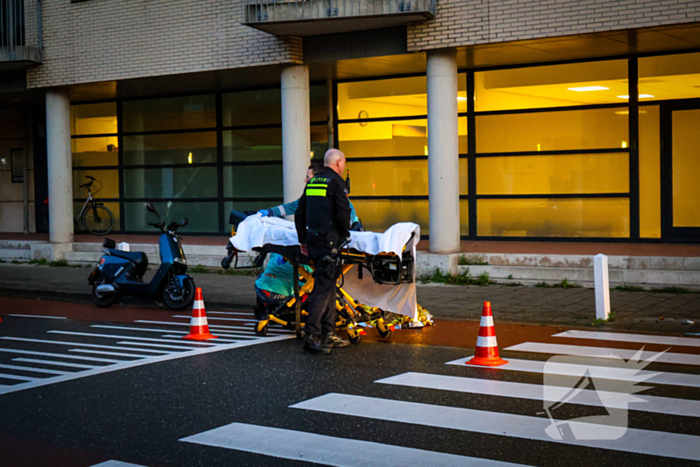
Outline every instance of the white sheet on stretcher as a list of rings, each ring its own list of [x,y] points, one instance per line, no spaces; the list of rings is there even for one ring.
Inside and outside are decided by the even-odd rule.
[[[356,300],[364,304],[417,319],[417,303],[415,278],[411,284],[389,285],[376,284],[368,270],[363,271],[363,279],[358,278],[357,265],[345,275],[343,288]],[[299,244],[294,223],[280,218],[263,217],[258,214],[249,217],[239,224],[236,235],[229,240],[238,251],[247,251],[267,244],[290,246]],[[349,247],[370,255],[376,255],[380,253],[393,253],[401,257],[404,248],[413,250],[413,257],[416,258],[416,247],[420,237],[420,227],[413,223],[397,223],[383,233],[367,232],[351,232],[351,240]]]

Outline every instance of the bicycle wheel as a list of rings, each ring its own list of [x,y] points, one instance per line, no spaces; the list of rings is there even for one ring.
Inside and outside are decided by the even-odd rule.
[[[101,205],[94,205],[87,208],[83,213],[82,218],[82,222],[86,230],[93,235],[105,235],[112,231],[114,224],[114,217],[110,210]]]

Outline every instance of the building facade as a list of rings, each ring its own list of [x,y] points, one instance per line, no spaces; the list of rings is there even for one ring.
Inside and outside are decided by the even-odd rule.
[[[225,235],[229,209],[256,210],[298,198],[307,164],[333,146],[346,153],[353,203],[367,228],[380,231],[401,220],[419,223],[434,252],[458,252],[460,239],[649,242],[698,242],[700,238],[700,134],[695,130],[700,122],[700,1],[662,0],[377,0],[309,0],[281,2],[262,0],[43,0],[2,0],[4,20],[0,60],[0,173],[0,232],[49,231],[53,242],[72,242],[73,220],[88,193],[81,186],[87,175],[96,178],[97,197],[114,213],[118,232],[148,233],[143,203],[151,200],[167,217],[190,217],[186,232]]]

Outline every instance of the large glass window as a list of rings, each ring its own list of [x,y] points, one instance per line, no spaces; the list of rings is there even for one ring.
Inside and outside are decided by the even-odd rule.
[[[499,70],[475,73],[476,111],[492,111],[572,106],[626,102],[628,91],[626,60],[605,61]]]
[[[138,165],[165,165],[215,163],[217,159],[216,132],[197,132],[192,133],[145,135],[123,136],[124,147],[123,156],[123,162],[125,166]]]
[[[661,182],[660,169],[661,165],[660,156],[660,129],[659,106],[642,106],[639,112],[639,147],[640,221],[640,237],[645,238],[661,238]]]
[[[72,148],[72,161],[73,167],[87,167],[114,166],[118,166],[118,139],[115,135],[105,137],[83,138],[75,138],[71,140]]]
[[[700,53],[691,53],[683,54],[639,58],[638,64],[639,72],[639,96],[640,102],[658,100],[700,98]]]
[[[190,232],[217,232],[219,228],[219,211],[217,202],[191,202],[163,201],[153,203],[162,218],[177,221],[186,216],[189,220],[189,224],[180,230]],[[156,221],[153,215],[146,211],[143,202],[125,202],[124,206],[125,212],[125,230],[140,232],[158,232],[146,223]]]
[[[138,132],[208,128],[216,128],[215,95],[201,95],[199,96],[192,96],[126,101],[122,103],[123,123],[124,132]]]
[[[106,103],[76,105],[71,106],[70,116],[71,130],[71,135],[84,135],[113,134],[117,134],[117,110],[115,101]]]
[[[628,237],[630,233],[629,218],[629,199],[602,199],[480,199],[477,205],[477,230],[479,236],[524,237]]]

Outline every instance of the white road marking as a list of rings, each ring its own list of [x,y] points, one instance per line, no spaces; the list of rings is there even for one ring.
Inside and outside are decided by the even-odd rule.
[[[256,323],[260,320],[254,319],[233,318],[211,317],[206,318],[209,320],[228,321],[232,321],[249,322]],[[192,318],[188,316],[176,315],[175,315],[171,317],[174,318],[183,318],[190,319]]]
[[[220,325],[209,325],[210,329],[227,329],[240,330],[244,331],[253,332],[253,329],[250,327],[236,326]],[[189,323],[178,323],[158,321],[139,320],[135,320],[134,323],[154,324],[158,324],[180,326],[189,326]],[[293,334],[294,332],[289,330],[285,330],[280,328],[281,329],[268,329],[268,333],[289,334]],[[254,326],[254,323],[246,323],[245,326]]]
[[[138,360],[128,361],[122,361],[116,364],[100,367],[96,367],[85,371],[68,374],[5,387],[0,389],[0,395],[29,389],[33,388],[91,376],[154,363],[199,355],[255,345],[293,338],[293,336],[278,336],[278,337],[228,344],[224,344],[206,348],[195,348],[191,349],[187,352],[181,352],[160,356],[155,356]],[[87,359],[87,357],[67,356],[60,356],[71,358],[82,358]]]
[[[75,368],[88,369],[101,368],[101,366],[93,365],[89,365],[73,363],[54,361],[26,358],[16,358],[11,361],[31,363],[46,364],[50,365],[63,366]],[[69,372],[65,374],[70,374]]]
[[[295,408],[397,422],[528,439],[628,452],[694,460],[700,459],[700,437],[689,435],[628,428],[622,438],[605,440],[593,439],[565,439],[559,440],[548,437],[545,430],[553,423],[566,423],[584,438],[618,435],[622,427],[558,420],[551,421],[547,418],[527,416],[385,399],[332,393],[290,406]]]
[[[59,331],[54,330],[50,331],[47,331],[47,333],[52,333],[84,336],[91,337],[97,337],[113,339],[129,339],[141,341],[142,340],[152,342],[159,342],[174,343],[173,339],[142,338],[142,337],[119,335],[104,334],[88,333],[65,331]],[[182,344],[193,345],[210,346],[217,345],[209,343],[186,341],[182,341]]]
[[[0,349],[0,352],[14,353],[30,355],[45,356],[64,358],[73,359],[86,360],[111,363],[117,363],[121,361],[119,360],[106,359],[91,357],[83,357],[64,354],[41,352],[24,350],[12,349]]]
[[[351,439],[334,437],[299,431],[237,423],[233,423],[182,439],[180,441],[266,455],[277,458],[296,460],[317,464],[341,467],[349,467],[364,466],[373,467],[421,465],[427,466],[446,467],[452,466],[457,467],[501,467],[522,465],[437,452]]]
[[[7,316],[18,317],[34,318],[51,319],[67,319],[66,317],[46,316],[34,315],[14,314],[10,314]]]
[[[542,401],[546,400],[556,402],[563,400],[572,388],[553,386],[546,386],[531,384],[430,374],[411,372],[375,381],[379,383],[450,391]],[[696,417],[700,417],[700,401],[651,396],[636,393],[636,397],[645,400],[638,403],[628,404],[629,395],[622,393],[591,390],[585,389],[566,403],[600,407],[627,409],[638,411]],[[605,399],[605,405],[600,399]]]
[[[613,341],[620,342],[628,342],[648,344],[655,344],[675,346],[681,346],[700,347],[700,339],[694,338],[688,338],[668,336],[662,336],[635,334],[601,332],[581,331],[571,330],[556,334],[551,337],[559,337],[585,339]]]
[[[239,339],[229,339],[221,338],[218,334],[216,338],[211,340],[207,340],[207,342],[239,342],[243,340],[243,338]],[[182,338],[182,336],[172,335],[164,335],[161,337]]]
[[[181,331],[165,329],[142,328],[134,327],[113,326],[107,325],[92,325],[91,327],[103,328],[110,329],[131,330],[149,332],[162,332],[182,334],[185,335],[189,333],[189,331]],[[235,337],[256,337],[252,331],[245,332],[227,331],[222,332],[218,330],[216,332],[222,336]],[[213,326],[210,326],[210,330],[213,330],[217,327]]]
[[[95,354],[108,355],[128,357],[135,358],[145,358],[152,357],[152,355],[148,355],[140,354],[141,355],[134,354],[114,352],[107,351],[103,351],[87,349],[69,349],[68,352],[74,352]]]
[[[602,358],[615,358],[620,357],[626,359],[633,358],[637,352],[635,350],[567,345],[527,342],[509,347],[504,350],[511,351],[530,352],[539,353],[578,356]],[[664,363],[700,366],[700,355],[673,353],[666,353],[654,361],[658,363]],[[641,359],[645,360],[659,353],[646,351],[641,353]]]
[[[34,339],[23,338],[13,337],[0,337],[0,339],[28,342],[41,343],[60,345],[80,347],[100,348],[105,349],[123,350],[127,350],[122,347],[91,344],[77,343],[73,342],[57,341]],[[143,352],[150,353],[168,353],[163,351],[148,350],[144,349]],[[133,350],[139,350],[138,348]]]
[[[70,373],[71,372],[64,371],[44,369],[15,365],[0,364],[0,368],[11,369],[41,373],[52,374],[57,375],[61,375]]]
[[[206,311],[207,315],[212,314],[236,315],[240,315],[244,316],[253,317],[255,316],[254,313],[236,312],[231,312],[211,311]]]
[[[0,378],[17,380],[24,381],[34,381],[36,378],[24,376],[20,376],[0,373]]]
[[[180,346],[173,345],[159,344],[146,343],[133,341],[121,341],[116,343],[119,345],[124,345],[153,347],[157,348],[176,349],[181,351],[185,351],[195,350],[196,348]]]
[[[547,373],[568,376],[582,376],[587,369],[593,378],[627,381],[638,381],[643,379],[647,384],[651,383],[678,386],[700,387],[700,375],[678,373],[660,372],[601,366],[592,366],[581,364],[552,363],[547,364]],[[544,374],[546,361],[509,359],[507,364],[496,367],[489,367],[486,369],[519,371]],[[468,366],[464,363],[472,358],[472,356],[448,362],[446,364],[462,366],[464,368],[479,368],[474,366]],[[651,376],[648,380],[645,376]]]

